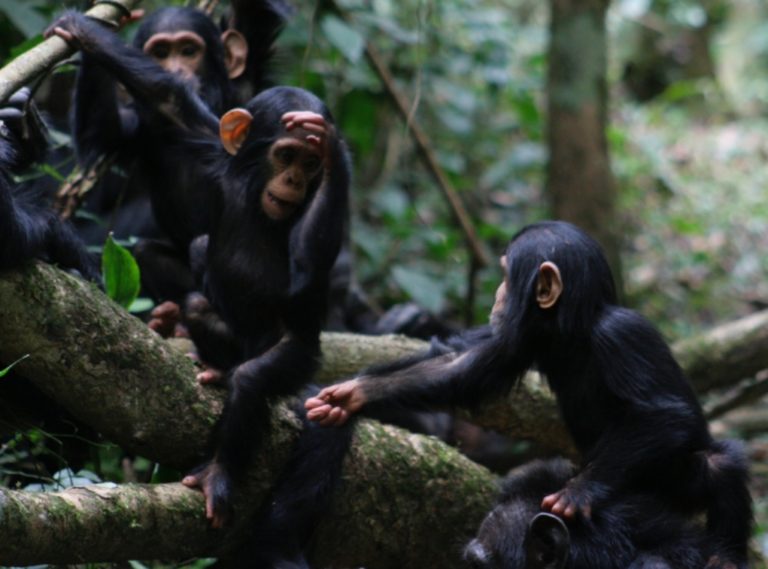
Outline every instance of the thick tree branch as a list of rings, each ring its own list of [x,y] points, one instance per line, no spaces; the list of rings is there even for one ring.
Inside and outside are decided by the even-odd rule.
[[[108,300],[95,287],[40,262],[23,271],[0,274],[0,361],[10,362],[27,353],[31,354],[16,369],[70,412],[131,452],[182,469],[195,465],[204,457],[208,435],[222,405],[223,391],[196,385],[194,366],[186,357]],[[437,441],[366,421],[361,422],[345,470],[346,485],[319,531],[315,555],[323,566],[456,566],[457,547],[472,534],[491,499],[494,484],[490,474]],[[79,561],[217,554],[217,547],[229,544],[229,535],[209,530],[203,518],[201,495],[175,484],[153,487],[131,486],[37,495],[16,491],[0,491],[0,531],[14,539],[0,540],[0,564],[15,565],[44,562],[71,563]],[[566,451],[569,447],[550,395],[532,375],[506,399],[472,416],[484,424],[520,437],[529,437]],[[366,337],[344,334],[324,334],[324,381],[351,374],[363,366],[409,354],[427,346],[422,342],[396,337]],[[282,405],[274,412],[272,434],[252,474],[252,485],[240,500],[242,519],[260,502],[282,467],[298,429],[297,418]],[[748,321],[755,331],[766,324],[757,319]],[[408,559],[403,560],[403,544],[410,543]],[[107,511],[95,506],[113,505]],[[739,366],[739,374],[750,368]]]
[[[0,277],[0,361],[13,361],[16,354],[31,353],[16,369],[73,414],[131,452],[180,468],[192,467],[204,457],[209,432],[221,407],[223,391],[197,386],[193,365],[187,358],[104,297],[95,287],[41,263]],[[402,560],[402,543],[422,543],[409,557],[416,566],[454,566],[459,558],[456,548],[473,534],[495,491],[492,474],[435,440],[365,421],[358,428],[345,472],[345,485],[327,522],[322,525],[315,554],[324,566],[391,567],[396,559]],[[115,489],[106,495],[94,490],[35,496],[17,490],[0,493],[0,531],[16,537],[0,542],[0,565],[157,557],[172,558],[219,553],[210,546],[229,542],[224,535],[209,536],[199,493],[172,485],[156,489],[132,486]],[[298,421],[283,405],[275,407],[271,437],[258,458],[251,485],[239,501],[242,521],[257,505],[282,468],[298,431]],[[155,495],[172,501],[161,508],[149,505]],[[94,504],[117,505],[111,517]],[[94,540],[78,539],[81,535],[94,533]],[[146,541],[156,531],[164,538]]]
[[[705,333],[679,342],[674,345],[674,354],[699,393],[713,389],[731,386],[743,379],[753,377],[760,371],[768,368],[768,309],[731,322],[718,326]]]

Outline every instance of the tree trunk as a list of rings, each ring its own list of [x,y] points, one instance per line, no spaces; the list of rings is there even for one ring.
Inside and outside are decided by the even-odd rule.
[[[616,225],[616,196],[615,183],[611,170],[605,130],[607,123],[606,37],[605,20],[609,0],[552,0],[549,51],[548,57],[549,67],[547,86],[548,96],[548,146],[550,152],[546,184],[553,217],[569,221],[579,226],[598,240],[604,249],[617,281],[618,291],[622,290],[619,235]]]

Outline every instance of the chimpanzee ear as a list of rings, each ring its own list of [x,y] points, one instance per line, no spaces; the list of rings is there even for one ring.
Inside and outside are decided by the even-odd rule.
[[[220,139],[226,151],[232,155],[236,155],[242,145],[248,134],[253,118],[250,112],[242,108],[236,108],[229,111],[222,116],[220,120]]]
[[[245,71],[248,53],[248,44],[244,36],[238,30],[230,29],[222,33],[221,37],[225,50],[225,65],[230,79],[234,79],[242,75]]]
[[[563,283],[559,269],[555,263],[547,261],[540,265],[537,285],[536,290],[536,299],[541,309],[548,309],[554,306],[558,300],[563,290]]]

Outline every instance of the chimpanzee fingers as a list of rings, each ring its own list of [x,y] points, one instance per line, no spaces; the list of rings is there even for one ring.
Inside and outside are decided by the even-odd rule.
[[[8,100],[8,104],[16,107],[20,107],[26,104],[29,99],[31,95],[31,89],[28,87],[22,87],[11,95],[11,96]]]
[[[74,34],[63,28],[59,27],[54,27],[50,32],[46,32],[46,37],[51,37],[49,36],[55,35],[65,40],[68,44],[75,45],[77,44]]]
[[[222,383],[224,378],[224,374],[219,370],[209,368],[201,372],[196,375],[196,379],[201,385],[218,384]]]
[[[557,502],[560,492],[548,495],[543,498],[541,504],[541,508],[548,511],[551,510],[552,506]]]
[[[182,484],[189,488],[194,489],[202,490],[202,486],[200,478],[193,474],[189,474],[184,477],[181,481]]]
[[[310,410],[320,407],[327,404],[325,400],[317,396],[307,398],[304,404],[305,409]]]
[[[8,107],[0,109],[0,120],[9,121],[17,121],[23,118],[23,114],[21,110],[17,108],[11,107]]]
[[[125,25],[129,23],[137,21],[144,17],[145,13],[145,9],[135,9],[130,11],[130,16],[121,18],[121,25]]]
[[[323,116],[310,111],[292,111],[284,114],[281,118],[287,131],[298,127],[321,134],[325,134],[327,130],[327,125]]]
[[[334,426],[340,426],[345,423],[349,415],[346,411],[339,407],[332,407],[324,419],[320,421],[320,425],[329,427]]]
[[[323,402],[321,406],[308,410],[307,414],[307,418],[313,421],[322,422],[327,416],[331,410],[332,406],[324,402]]]

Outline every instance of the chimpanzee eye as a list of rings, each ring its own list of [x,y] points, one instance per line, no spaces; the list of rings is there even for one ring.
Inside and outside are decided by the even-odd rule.
[[[291,163],[295,160],[296,155],[295,150],[289,147],[279,148],[275,153],[276,160],[286,164]]]
[[[304,166],[305,170],[309,172],[313,172],[320,168],[321,163],[319,158],[313,156],[309,158],[304,161]]]
[[[170,52],[170,48],[167,44],[163,43],[164,44],[158,44],[152,47],[150,54],[153,58],[162,60],[168,57]]]
[[[198,45],[191,43],[187,43],[182,46],[181,53],[184,57],[194,57],[199,53],[200,49]]]

